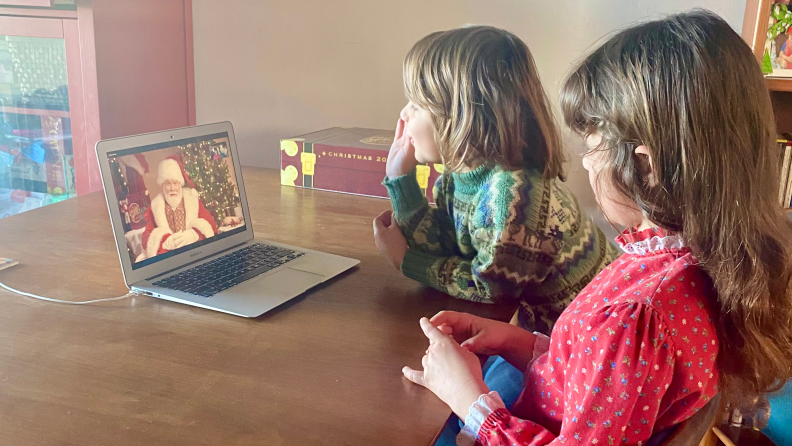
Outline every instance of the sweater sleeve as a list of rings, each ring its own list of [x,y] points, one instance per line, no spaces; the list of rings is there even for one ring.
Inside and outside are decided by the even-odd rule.
[[[497,403],[488,405],[473,404],[470,417],[477,417],[484,420],[475,434],[463,429],[469,443],[475,435],[475,443],[487,446],[539,445],[642,445],[649,439],[660,409],[662,399],[673,378],[675,361],[668,330],[658,315],[650,307],[635,303],[624,305],[580,318],[581,327],[570,329],[566,327],[556,330],[548,352],[533,363],[526,378],[533,394],[520,396],[535,399],[535,405],[557,406],[564,413],[559,433],[555,435],[544,427],[531,421],[517,418]],[[460,444],[464,444],[466,438],[459,438]],[[563,389],[563,396],[554,389]],[[562,387],[557,382],[558,378],[563,381]]]
[[[407,242],[410,249],[417,250],[434,256],[453,255],[456,251],[456,236],[454,223],[452,219],[446,192],[446,177],[442,174],[438,179],[433,190],[436,207],[430,206],[416,179],[416,170],[393,180],[385,179],[383,183],[387,190],[391,200],[395,218]]]
[[[471,235],[471,240],[476,252],[472,259],[456,256],[435,255],[425,251],[411,248],[406,252],[401,268],[404,275],[455,297],[478,302],[491,303],[499,302],[509,299],[517,299],[524,294],[526,288],[544,281],[551,272],[557,260],[558,252],[553,249],[554,244],[540,244],[534,247],[525,246],[514,242],[508,234],[523,233],[528,229],[519,224],[513,223],[503,229],[493,226],[475,228]]]

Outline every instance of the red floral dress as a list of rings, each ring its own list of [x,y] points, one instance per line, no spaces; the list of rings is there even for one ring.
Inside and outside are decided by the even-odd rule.
[[[538,340],[534,360],[525,374],[525,390],[509,412],[495,391],[482,396],[472,406],[464,428],[457,439],[458,444],[505,445],[642,445],[652,434],[684,421],[706,404],[718,392],[718,372],[715,366],[718,344],[711,306],[716,296],[711,282],[679,237],[657,229],[631,233],[625,232],[617,240],[626,253],[601,272],[576,298],[558,319],[550,337]]]

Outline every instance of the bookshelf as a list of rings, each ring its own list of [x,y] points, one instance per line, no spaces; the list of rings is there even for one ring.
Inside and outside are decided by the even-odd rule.
[[[792,92],[792,79],[788,80],[787,79],[779,78],[765,77],[765,83],[768,89],[772,92]]]
[[[195,125],[195,104],[192,31],[192,0],[0,0],[0,218],[103,189],[95,149],[98,140]]]
[[[765,46],[768,35],[768,25],[773,4],[780,3],[775,0],[747,0],[746,5],[742,31],[742,37],[752,49],[758,63],[762,63],[765,51]],[[792,134],[792,78],[765,76],[765,83],[769,92],[773,106],[778,134]],[[792,209],[788,203],[785,207],[786,212],[792,219]],[[787,6],[792,10],[792,5]]]

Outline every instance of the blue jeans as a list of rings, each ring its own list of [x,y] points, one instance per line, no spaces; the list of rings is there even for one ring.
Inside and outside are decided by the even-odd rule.
[[[499,356],[491,356],[485,363],[482,369],[484,380],[490,390],[498,392],[506,407],[510,409],[523,390],[523,371],[518,370]],[[446,422],[444,427],[435,445],[436,446],[456,446],[455,440],[463,425],[462,421],[453,413]]]

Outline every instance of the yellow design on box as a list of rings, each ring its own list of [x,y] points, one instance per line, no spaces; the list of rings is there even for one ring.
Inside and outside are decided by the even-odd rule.
[[[431,171],[430,167],[425,165],[417,165],[416,168],[416,178],[420,188],[423,189],[427,189],[430,175]]]
[[[378,145],[391,145],[393,142],[393,137],[389,136],[384,136],[380,135],[378,136],[373,136],[362,139],[360,142],[365,144]]]
[[[295,181],[298,176],[298,171],[294,166],[290,165],[285,168],[286,169],[281,170],[281,184],[283,185],[295,187]]]
[[[316,154],[312,153],[307,153],[303,152],[301,155],[302,171],[303,175],[314,175],[314,169],[316,162]]]
[[[286,152],[287,156],[295,156],[299,150],[298,146],[294,140],[281,140],[281,150]]]

